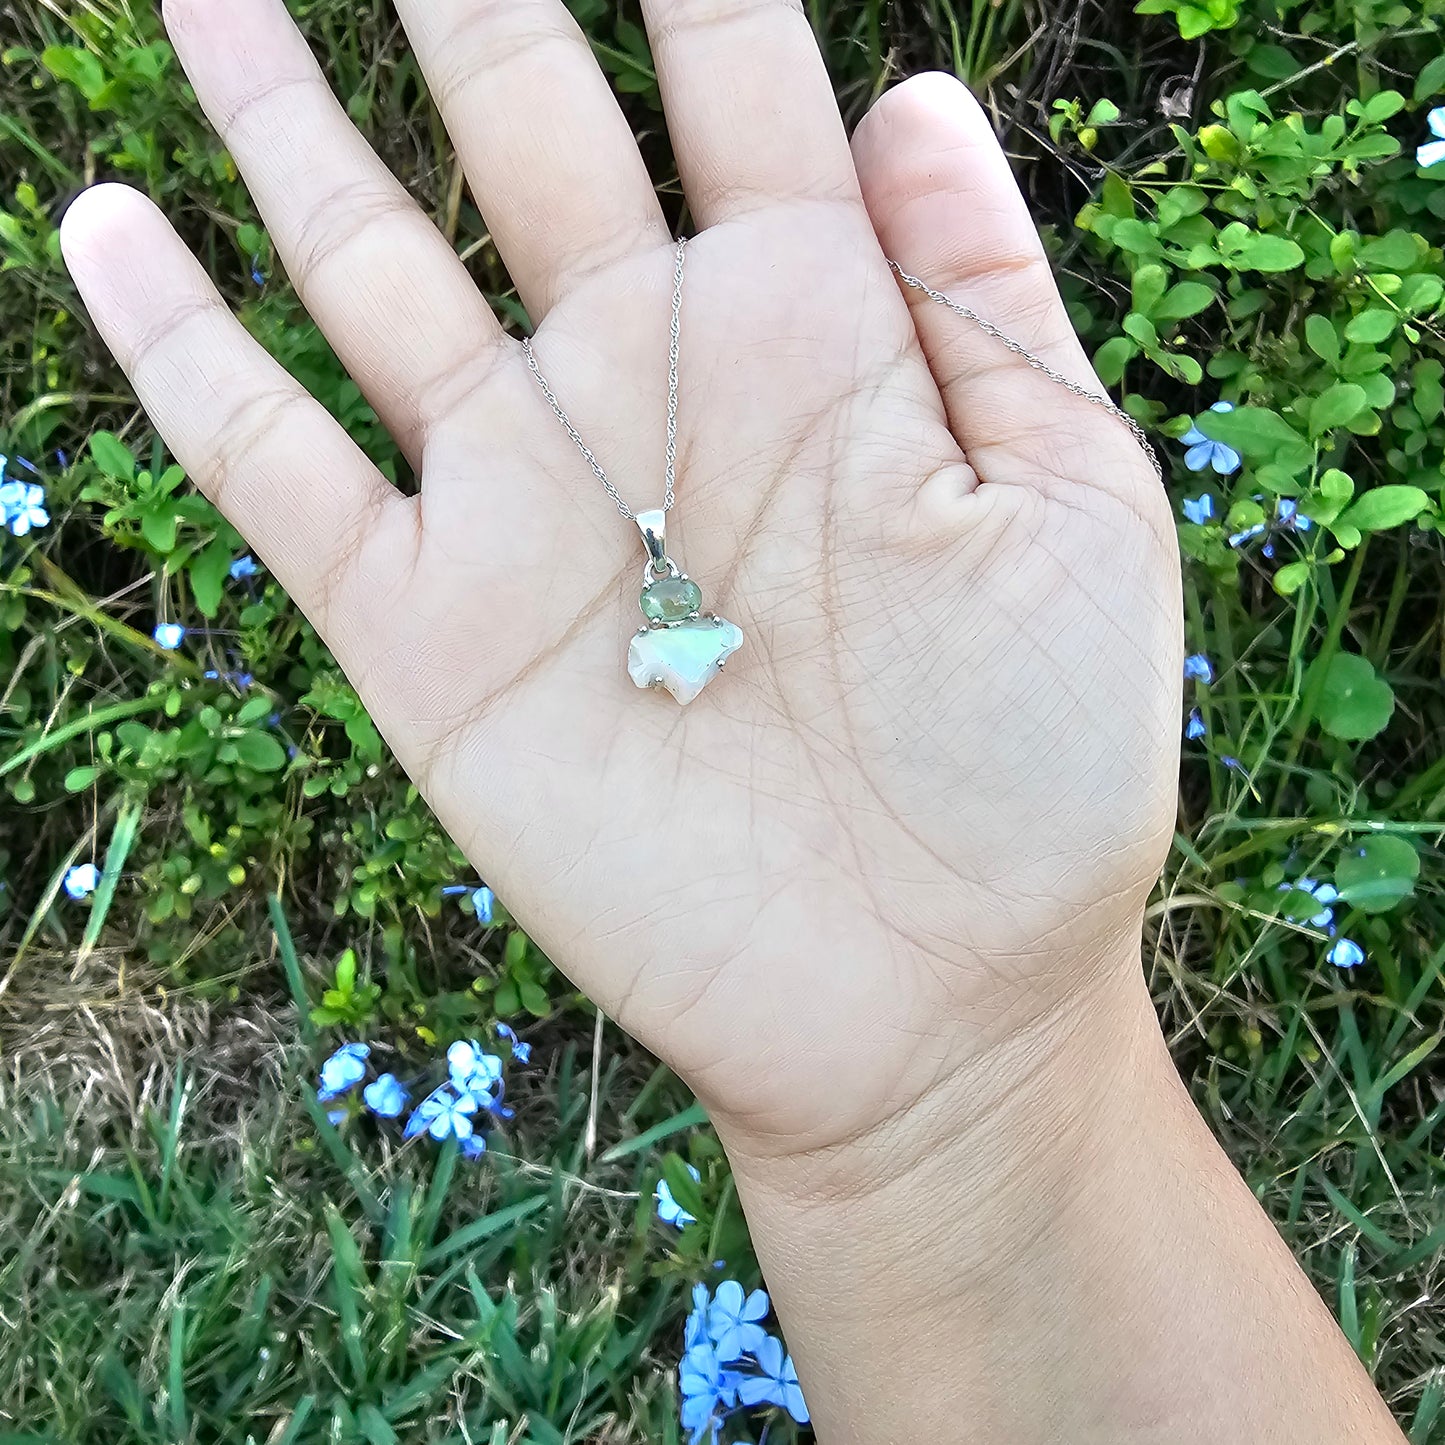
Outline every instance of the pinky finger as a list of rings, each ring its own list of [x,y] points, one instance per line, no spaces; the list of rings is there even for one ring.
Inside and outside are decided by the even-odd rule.
[[[63,256],[98,330],[126,372],[154,425],[195,483],[239,531],[338,652],[367,634],[362,601],[384,597],[401,573],[406,551],[396,539],[414,539],[410,503],[385,480],[341,427],[241,325],[169,223],[148,199],[123,185],[101,185],[83,194],[70,208],[62,229]]]

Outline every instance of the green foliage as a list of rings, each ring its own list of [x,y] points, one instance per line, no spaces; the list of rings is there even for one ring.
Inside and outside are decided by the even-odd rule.
[[[34,1096],[0,1119],[0,1231],[26,1245],[1,1263],[0,1420],[66,1440],[452,1441],[676,1440],[673,1366],[691,1281],[756,1270],[726,1160],[690,1098],[635,1051],[608,1044],[591,1076],[592,1013],[500,906],[490,929],[446,889],[476,884],[311,628],[269,577],[230,578],[242,541],[165,456],[85,322],[60,259],[56,222],[67,199],[93,175],[129,178],[172,214],[244,322],[400,487],[414,481],[391,439],[289,289],[233,164],[188,99],[153,5],[17,3],[0,86],[0,452],[41,466],[54,524],[24,539],[0,538],[0,914],[9,978],[44,978],[36,1016],[54,1018],[56,983],[87,953],[120,981],[145,968],[158,994],[219,1010],[288,1001],[281,1037],[366,1033],[410,1063],[501,1018],[541,1020],[545,1082],[516,1095],[518,1134],[465,1174],[454,1154],[389,1153],[361,1119],[332,1128],[310,1097],[312,1058],[245,1107],[188,1133],[188,1089],[136,1117],[76,1118],[65,1089],[41,1089],[37,1064],[12,1069]],[[1445,1031],[1440,853],[1445,463],[1445,178],[1413,163],[1428,108],[1445,100],[1444,0],[1164,0],[1090,11],[1087,45],[1037,3],[883,6],[831,0],[809,6],[850,120],[899,71],[943,64],[985,89],[1010,130],[1100,373],[1157,439],[1178,496],[1214,495],[1214,517],[1181,526],[1190,649],[1211,655],[1216,680],[1190,697],[1208,731],[1187,749],[1176,850],[1149,913],[1156,996],[1192,1088],[1410,1426],[1415,1445],[1445,1442],[1445,1389],[1438,1378],[1441,1106],[1430,1082]],[[298,0],[293,4],[349,113],[446,232],[502,315],[520,314],[480,215],[447,194],[456,163],[386,6],[373,0]],[[661,135],[657,79],[634,5],[572,0],[675,213],[678,184]],[[1186,473],[1178,440],[1191,426],[1239,451],[1243,467],[1226,477]],[[658,1177],[697,1221],[676,1234],[650,1222]],[[87,858],[103,870],[90,904],[68,906],[59,880]],[[1360,942],[1368,962],[1349,976],[1327,964],[1330,926]],[[1340,893],[1329,926],[1304,880],[1331,880]],[[151,641],[162,619],[191,629],[172,653]]]
[[[1196,39],[1214,30],[1222,30],[1234,26],[1240,18],[1241,0],[1139,0],[1134,12],[1141,15],[1172,14],[1176,20],[1181,37],[1187,40]]]

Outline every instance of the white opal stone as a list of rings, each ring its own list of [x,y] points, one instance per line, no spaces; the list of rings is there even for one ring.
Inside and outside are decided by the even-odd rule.
[[[725,660],[741,647],[744,635],[736,625],[721,618],[707,617],[669,627],[644,628],[632,637],[628,652],[628,673],[639,688],[664,687],[680,705],[690,703],[719,672]]]

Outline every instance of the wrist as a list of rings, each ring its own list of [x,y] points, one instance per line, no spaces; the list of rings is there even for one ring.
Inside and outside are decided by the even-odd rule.
[[[921,1181],[946,1178],[955,1201],[963,1190],[974,1208],[1011,1215],[1015,1198],[1032,1206],[1090,1176],[1104,1136],[1130,1123],[1133,1096],[1162,1088],[1180,1089],[1139,967],[1137,935],[1114,958],[1085,972],[1088,981],[1044,1009],[1000,1026],[907,1106],[855,1137],[801,1150],[718,1113],[713,1117],[743,1190],[798,1212],[888,1209],[900,1189],[914,1193]]]

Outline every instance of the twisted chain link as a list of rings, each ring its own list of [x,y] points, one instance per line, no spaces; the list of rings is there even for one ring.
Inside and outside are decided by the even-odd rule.
[[[954,300],[889,260],[888,264],[900,281],[980,328],[1041,374],[1078,397],[1109,412],[1129,429],[1151,464],[1159,481],[1163,481],[1163,468],[1142,427],[1109,398],[1063,376],[1013,338],[965,304]],[[671,511],[675,500],[679,390],[681,312],[687,238],[679,238],[676,245],[670,320],[665,459],[665,485],[664,512]],[[618,491],[573,424],[538,365],[530,340],[524,338],[521,345],[528,365],[553,412],[625,520],[635,520],[637,516]]]
[[[680,329],[686,238],[679,238],[676,245],[671,309],[665,459],[665,484],[664,513],[672,509],[675,499],[680,348]],[[523,338],[522,347],[528,366],[557,418],[625,519],[636,521],[636,514],[619,493],[559,402],[552,388],[539,368],[530,339]]]
[[[1142,427],[1130,416],[1107,397],[1073,381],[1051,368],[1040,358],[972,309],[930,286],[921,279],[906,272],[895,261],[889,260],[888,265],[903,283],[946,307],[957,315],[972,322],[1023,360],[1032,368],[1077,396],[1107,411],[1123,423],[1133,435],[1152,466],[1158,480],[1162,483],[1164,479],[1162,466]]]

